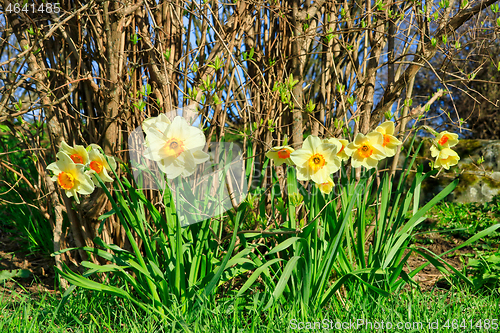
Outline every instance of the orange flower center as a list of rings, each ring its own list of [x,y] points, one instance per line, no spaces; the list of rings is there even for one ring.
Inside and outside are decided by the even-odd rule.
[[[370,157],[373,153],[373,148],[370,146],[366,144],[363,144],[359,149],[358,147],[358,152],[359,154],[362,158],[366,158]]]
[[[99,174],[101,173],[103,169],[103,165],[99,162],[97,161],[92,161],[90,164],[90,168],[95,171],[95,172]]]
[[[390,143],[390,136],[385,134],[383,135],[384,139],[383,144],[384,147],[388,144]]]
[[[59,173],[57,182],[63,189],[68,190],[72,189],[74,187],[75,183],[75,179],[73,175],[65,172],[60,172],[62,173]]]
[[[344,149],[344,145],[342,145],[342,146],[338,153],[336,154],[340,154]]]
[[[438,142],[441,145],[445,145],[448,141],[449,140],[448,136],[445,135],[444,134]]]
[[[81,164],[83,164],[83,157],[77,154],[72,154],[70,157],[74,163]]]
[[[285,159],[289,158],[291,153],[290,152],[288,149],[284,148],[278,151],[278,157],[281,159]]]
[[[310,157],[308,161],[309,165],[310,168],[315,172],[323,167],[326,163],[325,158],[320,154],[314,154],[314,155]]]
[[[164,150],[167,156],[173,156],[177,157],[185,150],[184,145],[182,141],[176,138],[171,138],[173,139],[169,139],[164,147]]]

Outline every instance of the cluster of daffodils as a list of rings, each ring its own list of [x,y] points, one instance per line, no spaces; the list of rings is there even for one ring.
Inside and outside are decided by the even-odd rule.
[[[288,165],[297,167],[297,179],[303,181],[312,180],[322,193],[329,194],[335,185],[330,175],[340,170],[342,161],[347,161],[350,157],[353,168],[363,166],[369,169],[376,167],[379,161],[385,158],[394,156],[398,147],[403,143],[394,136],[395,124],[388,120],[376,128],[376,130],[366,135],[358,133],[353,142],[349,143],[347,140],[334,138],[322,139],[311,135],[305,139],[302,148],[295,150],[288,146],[275,147],[268,151],[266,156],[274,161],[275,165],[278,166],[284,163]]]
[[[179,176],[187,177],[193,174],[197,165],[205,162],[209,159],[209,155],[203,151],[206,143],[205,137],[201,129],[188,124],[184,118],[177,116],[171,121],[165,114],[160,114],[159,116],[146,119],[142,125],[144,131],[146,135],[145,140],[146,149],[143,155],[148,159],[156,162],[159,169],[166,174],[167,179],[173,179]]]
[[[56,182],[65,192],[68,197],[74,197],[77,203],[80,203],[77,194],[88,195],[94,191],[95,186],[101,187],[95,175],[98,174],[103,182],[111,182],[114,180],[109,176],[116,168],[116,162],[114,158],[101,153],[102,149],[97,144],[91,144],[86,148],[80,145],[75,145],[73,148],[63,141],[56,156],[57,161],[48,165],[47,169],[53,172],[52,181]]]
[[[457,164],[460,158],[456,152],[450,148],[458,144],[458,134],[448,132],[444,130],[444,132],[439,133],[433,141],[433,143],[430,149],[431,153],[431,156],[436,158],[434,164],[434,168],[442,167],[447,170],[452,166]]]
[[[266,153],[267,157],[273,160],[276,166],[285,164],[297,167],[297,179],[303,181],[312,180],[322,193],[329,194],[335,185],[330,175],[340,170],[341,162],[351,158],[351,165],[355,168],[362,166],[368,169],[375,168],[380,160],[394,156],[402,142],[394,136],[395,126],[393,121],[386,121],[380,125],[372,132],[365,135],[358,133],[352,142],[343,139],[331,138],[322,140],[315,136],[310,136],[305,139],[302,148],[295,150],[288,146],[275,147]],[[459,158],[457,154],[448,147],[456,146],[458,135],[446,132],[437,135],[435,140],[436,144],[431,149],[432,156],[437,158],[434,164],[436,168],[441,166],[447,169],[458,162]]]

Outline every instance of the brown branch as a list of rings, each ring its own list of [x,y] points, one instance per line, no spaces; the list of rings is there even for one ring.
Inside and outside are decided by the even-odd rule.
[[[434,37],[436,40],[436,46],[432,46],[432,41],[428,41],[424,46],[420,54],[417,54],[413,64],[408,67],[400,78],[395,83],[393,89],[387,89],[383,97],[374,110],[370,124],[373,127],[380,122],[383,114],[387,111],[391,109],[393,104],[400,95],[403,90],[412,77],[414,77],[423,65],[425,61],[427,61],[434,57],[438,50],[438,46],[442,44],[442,36],[446,34],[450,34],[457,30],[461,26],[479,12],[499,0],[482,0],[479,4],[471,8],[459,12],[445,24],[442,28],[437,31]]]

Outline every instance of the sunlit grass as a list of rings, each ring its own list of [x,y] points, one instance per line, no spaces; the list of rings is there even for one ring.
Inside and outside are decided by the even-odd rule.
[[[480,320],[483,327],[485,320],[499,318],[500,314],[499,302],[500,298],[498,291],[481,294],[473,294],[465,290],[435,290],[426,294],[416,290],[403,292],[387,297],[372,297],[360,291],[348,291],[340,298],[334,298],[322,309],[315,311],[304,309],[294,302],[276,304],[266,311],[261,311],[263,295],[255,294],[249,299],[232,299],[227,301],[207,304],[182,314],[179,307],[172,307],[172,311],[177,314],[175,320],[163,323],[156,321],[152,315],[136,310],[130,302],[98,293],[80,290],[75,292],[64,304],[59,296],[46,293],[28,296],[21,296],[14,300],[0,294],[0,332],[286,332],[303,327],[335,328],[344,325],[343,332],[372,332],[371,325],[390,324],[395,328],[391,331],[436,332],[428,325],[438,325],[440,332],[451,332],[461,328],[452,329],[453,322],[466,327],[460,331],[477,332],[482,331],[478,325]],[[405,329],[397,329],[398,325],[402,326],[407,325]],[[449,328],[445,327],[448,320]]]

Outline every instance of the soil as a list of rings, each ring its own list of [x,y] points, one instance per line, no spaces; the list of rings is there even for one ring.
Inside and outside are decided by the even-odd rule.
[[[44,256],[29,254],[22,246],[20,242],[11,235],[0,232],[0,271],[4,270],[25,269],[29,270],[32,274],[27,278],[18,278],[0,284],[0,294],[2,296],[28,293],[32,295],[38,294],[42,291],[56,294],[60,292],[55,289],[55,280],[54,263],[53,258]],[[422,247],[438,255],[443,253],[461,244],[464,240],[448,236],[445,237],[437,233],[432,233],[417,236],[415,244],[418,248]],[[441,288],[448,289],[449,286],[441,272],[430,263],[413,278],[419,285],[422,291],[430,291],[435,288]],[[444,256],[443,258],[446,262],[459,271],[462,271],[463,265],[461,258],[463,254],[470,253],[474,251],[471,247],[467,246]],[[409,258],[407,262],[410,270],[414,270],[427,261],[419,254],[413,253]],[[408,266],[403,269],[408,272]]]
[[[29,278],[17,278],[2,282],[0,282],[0,297],[7,297],[11,295],[28,293],[32,295],[44,292],[56,293],[54,286],[55,277],[54,264],[54,259],[50,257],[38,255],[34,255],[30,253],[23,248],[20,241],[15,239],[12,235],[4,233],[0,232],[0,271],[7,270],[25,269],[31,272]]]
[[[445,238],[445,237],[437,233],[431,233],[433,234],[428,234],[424,237],[418,235],[415,244],[418,248],[422,247],[437,255],[444,253],[458,246],[465,241],[449,236]],[[449,286],[442,273],[432,264],[428,264],[413,278],[420,286],[422,291],[429,291],[436,287],[441,288],[448,289]],[[448,253],[442,257],[443,260],[460,272],[462,272],[463,266],[463,254],[473,253],[474,250],[469,246],[466,246],[455,251]],[[409,258],[407,264],[412,271],[428,261],[419,254],[413,253]],[[409,269],[405,266],[404,270],[409,273]],[[445,264],[444,264],[448,270],[452,270]],[[464,262],[468,262],[466,258]],[[420,249],[424,252],[426,250]]]

